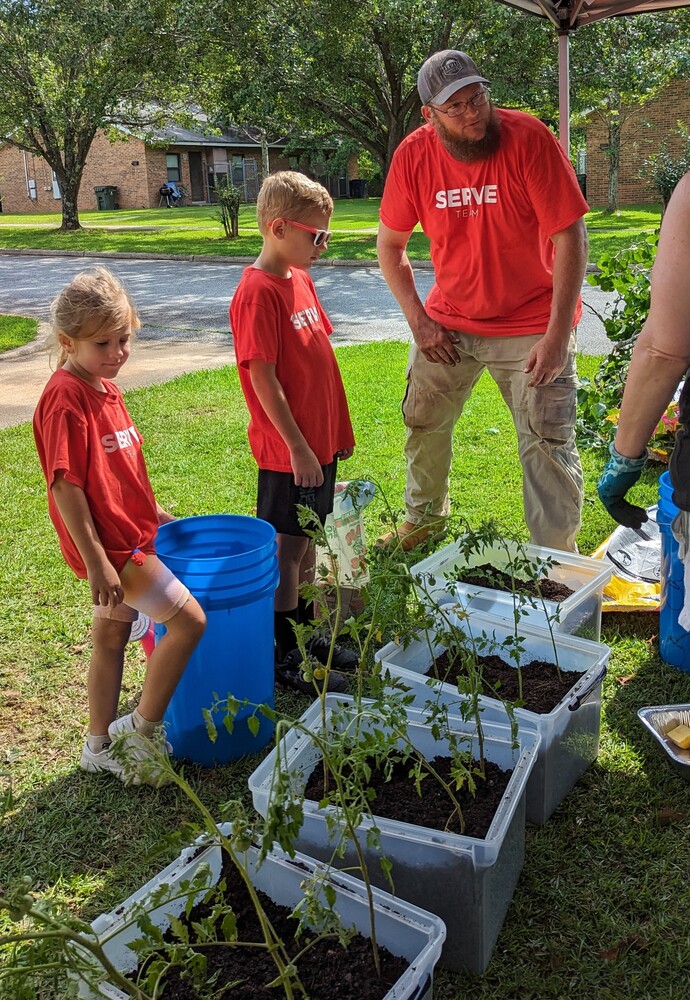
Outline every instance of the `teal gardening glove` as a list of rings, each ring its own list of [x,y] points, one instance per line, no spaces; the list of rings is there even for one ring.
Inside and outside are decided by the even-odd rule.
[[[597,485],[597,490],[600,500],[613,518],[621,524],[633,528],[639,528],[648,518],[646,510],[627,501],[625,495],[639,479],[646,462],[646,454],[639,458],[633,459],[620,455],[616,450],[612,441],[610,445],[610,458]]]

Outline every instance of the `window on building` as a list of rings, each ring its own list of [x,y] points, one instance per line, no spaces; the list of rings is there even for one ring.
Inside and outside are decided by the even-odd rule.
[[[232,181],[236,186],[243,187],[244,183],[244,158],[241,156],[232,156]]]
[[[166,155],[167,180],[174,182],[181,182],[181,177],[180,158],[179,154],[174,153]]]

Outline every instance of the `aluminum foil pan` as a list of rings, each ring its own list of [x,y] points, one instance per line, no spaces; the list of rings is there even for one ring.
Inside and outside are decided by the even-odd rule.
[[[640,708],[637,713],[641,723],[654,737],[671,764],[686,780],[690,780],[690,749],[681,749],[665,735],[679,724],[690,726],[690,704],[681,705],[651,706]]]

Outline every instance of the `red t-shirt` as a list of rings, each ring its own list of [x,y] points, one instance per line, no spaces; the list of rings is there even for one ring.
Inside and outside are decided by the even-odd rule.
[[[289,449],[261,406],[251,382],[248,362],[259,359],[274,365],[276,376],[282,387],[294,419],[321,465],[331,464],[336,452],[354,447],[354,438],[342,379],[329,339],[333,328],[318,299],[312,279],[305,271],[294,267],[290,278],[282,278],[250,266],[243,273],[231,303],[229,312],[240,380],[250,415],[248,434],[251,450],[260,469],[281,472],[292,472]]]
[[[33,420],[35,443],[48,488],[49,515],[56,529],[64,559],[79,578],[87,578],[86,567],[60,516],[51,491],[57,472],[63,470],[65,479],[84,491],[96,530],[110,561],[119,573],[135,547],[147,552],[154,552],[154,541],[158,526],[156,503],[149,480],[141,448],[142,438],[127,411],[120,391],[114,383],[104,380],[105,392],[100,392],[69,372],[59,368],[52,376],[42,393]]]
[[[500,109],[501,139],[498,151],[488,159],[470,163],[459,162],[446,150],[430,123],[408,136],[395,151],[381,202],[380,219],[388,228],[406,233],[419,222],[430,241],[436,281],[426,301],[426,313],[446,327],[477,335],[496,336],[544,333],[551,310],[554,246],[549,237],[565,229],[588,211],[572,167],[554,136],[540,121],[522,112]],[[581,304],[579,300],[572,323],[574,327],[581,317]]]

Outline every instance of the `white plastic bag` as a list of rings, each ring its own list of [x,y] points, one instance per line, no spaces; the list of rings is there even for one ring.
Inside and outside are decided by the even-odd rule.
[[[648,519],[638,530],[619,524],[610,536],[592,553],[592,557],[602,559],[613,564],[614,570],[609,582],[604,586],[602,611],[659,611],[661,564],[661,539],[657,520],[657,505],[647,508]]]
[[[316,581],[325,579],[333,584],[336,580],[341,587],[359,588],[369,583],[369,574],[366,562],[366,550],[365,535],[362,513],[375,494],[375,485],[368,481],[336,482],[333,513],[327,516],[324,528],[330,549],[318,546],[316,552]]]

